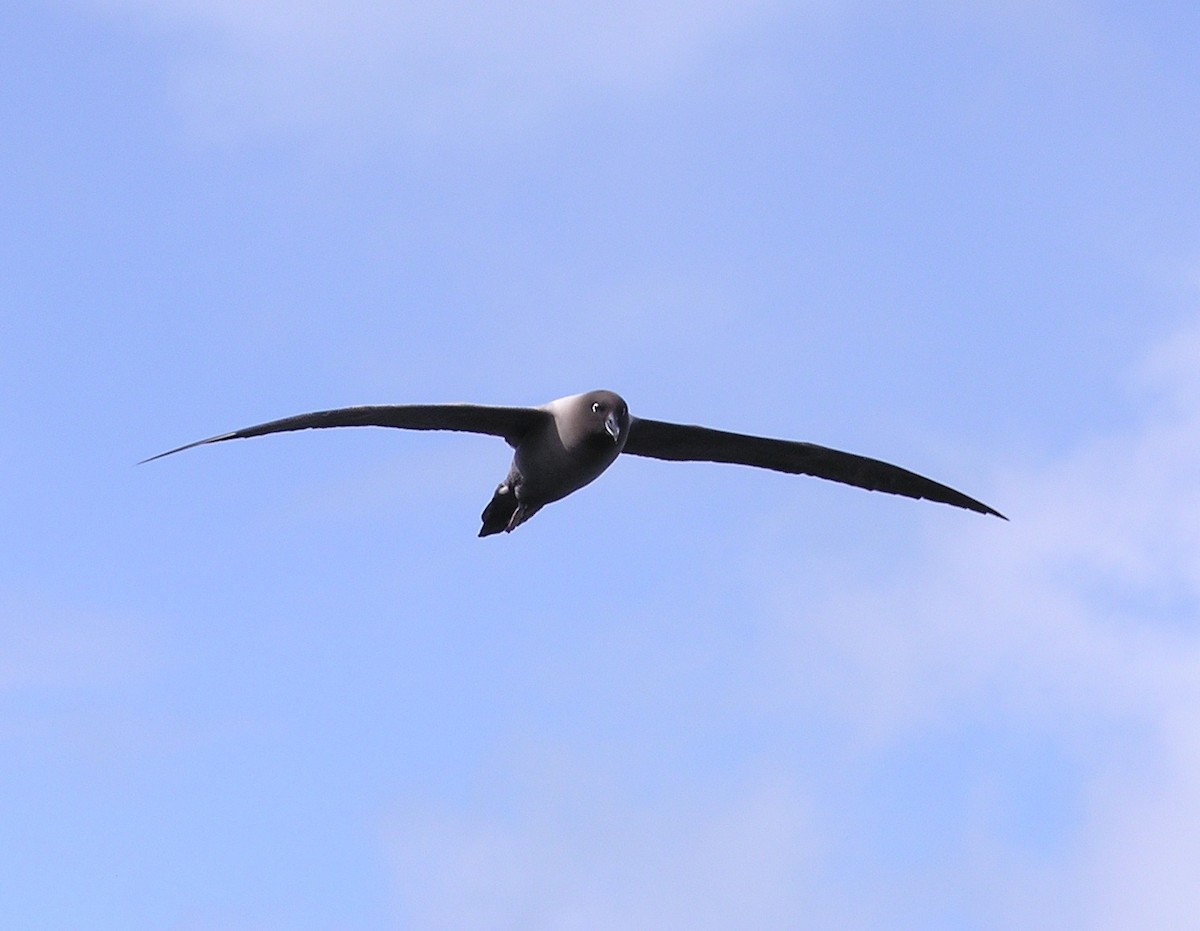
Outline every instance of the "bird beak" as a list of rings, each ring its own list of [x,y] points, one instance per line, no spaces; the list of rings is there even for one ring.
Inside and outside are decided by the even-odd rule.
[[[608,415],[605,421],[605,427],[607,431],[612,438],[614,442],[618,442],[620,435],[620,427],[615,412]]]

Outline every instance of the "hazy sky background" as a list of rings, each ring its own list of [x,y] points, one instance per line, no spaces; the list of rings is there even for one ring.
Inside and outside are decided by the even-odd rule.
[[[0,429],[0,925],[50,929],[1191,928],[1200,909],[1200,61],[1200,7],[1190,3],[982,2],[393,3],[213,0],[14,2],[0,5]],[[620,391],[635,414],[815,441],[891,460],[963,489],[1010,515],[1011,524],[946,507],[753,470],[623,459],[598,482],[505,537],[477,540],[478,515],[507,468],[508,448],[489,437],[332,430],[229,444],[134,468],[136,460],[205,435],[306,410],[358,403],[455,401],[529,405],[598,386]]]

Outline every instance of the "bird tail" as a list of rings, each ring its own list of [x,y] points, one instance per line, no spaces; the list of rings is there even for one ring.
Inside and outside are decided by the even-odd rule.
[[[530,518],[540,509],[542,505],[519,504],[511,486],[507,482],[499,485],[492,499],[482,513],[483,524],[479,533],[481,537],[503,532],[510,532]]]
[[[510,522],[518,508],[518,502],[511,486],[507,482],[499,485],[496,490],[493,497],[482,513],[481,517],[483,523],[479,534],[479,538],[510,530]]]

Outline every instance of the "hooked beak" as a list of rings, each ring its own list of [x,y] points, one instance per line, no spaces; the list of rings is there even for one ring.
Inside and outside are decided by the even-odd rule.
[[[610,412],[605,420],[605,428],[615,443],[619,441],[620,433],[620,427],[615,412]]]

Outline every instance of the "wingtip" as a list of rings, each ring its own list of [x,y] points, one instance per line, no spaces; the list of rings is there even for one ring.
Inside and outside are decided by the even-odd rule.
[[[163,452],[139,461],[137,465],[141,465],[163,458],[190,448],[194,445],[200,445],[198,444],[190,444],[185,446]]]
[[[997,510],[981,502],[971,499],[973,503],[970,509],[987,516],[993,516],[1005,521],[1009,521],[1009,518]]]
[[[181,451],[178,449],[168,451],[140,460],[135,464],[139,466],[165,457],[179,451]]]
[[[235,438],[239,435],[235,432],[211,437],[197,441],[163,452],[140,461],[136,465],[141,465],[193,448],[229,439]]]

